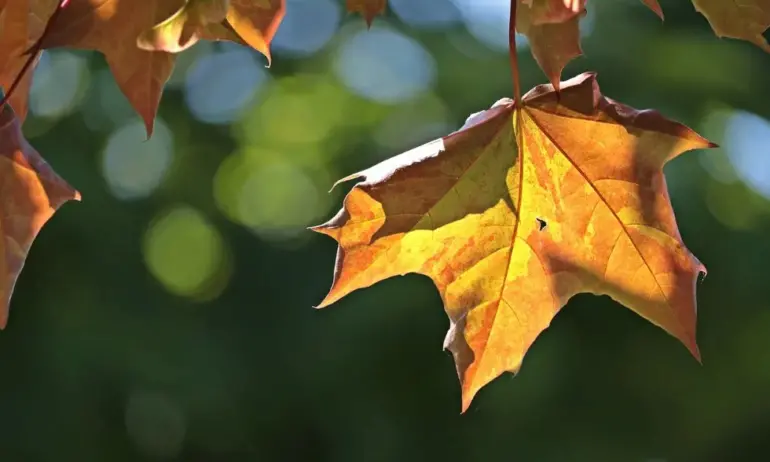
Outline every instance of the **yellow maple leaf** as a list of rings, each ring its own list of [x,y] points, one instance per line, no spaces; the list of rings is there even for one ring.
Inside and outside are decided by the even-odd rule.
[[[419,273],[429,276],[437,286],[451,323],[445,346],[453,352],[462,388],[462,410],[466,409],[479,389],[505,371],[518,372],[527,349],[573,295],[583,292],[608,295],[679,339],[697,359],[695,282],[705,268],[686,248],[678,232],[662,169],[665,163],[687,150],[714,146],[691,130],[651,110],[638,111],[601,95],[594,73],[586,73],[562,83],[559,96],[550,84],[536,87],[525,96],[520,107],[505,99],[488,110],[471,117],[461,130],[344,179],[363,178],[346,196],[342,210],[328,222],[312,229],[332,237],[339,243],[333,285],[319,307],[326,307],[352,291],[396,275]]]

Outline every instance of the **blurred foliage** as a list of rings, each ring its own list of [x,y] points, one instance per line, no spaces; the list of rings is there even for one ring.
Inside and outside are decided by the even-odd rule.
[[[460,390],[450,355],[440,351],[447,324],[437,292],[427,278],[410,274],[355,293],[325,311],[312,310],[330,284],[336,243],[304,229],[334,214],[348,185],[327,193],[334,180],[455,129],[470,115],[511,94],[506,47],[507,5],[505,0],[392,0],[388,17],[376,20],[371,32],[335,0],[289,0],[287,19],[276,36],[272,69],[259,54],[234,45],[203,43],[183,54],[166,92],[153,138],[146,141],[139,121],[113,83],[101,55],[65,50],[47,51],[37,71],[25,133],[59,173],[83,193],[83,202],[65,205],[38,237],[16,289],[9,328],[0,334],[0,455],[8,461],[320,461],[721,461],[761,460],[770,448],[766,435],[770,430],[770,289],[765,272],[770,248],[770,144],[770,58],[751,44],[716,39],[704,19],[687,2],[664,1],[665,24],[636,0],[594,3],[584,29],[584,56],[568,66],[565,78],[585,70],[597,70],[604,94],[635,107],[653,107],[721,144],[720,150],[689,153],[665,168],[684,241],[711,272],[699,285],[699,341],[705,365],[699,366],[674,339],[606,297],[575,297],[531,349],[519,376],[506,375],[482,390],[467,414],[459,416]],[[528,87],[546,80],[527,52],[522,54],[522,81]]]

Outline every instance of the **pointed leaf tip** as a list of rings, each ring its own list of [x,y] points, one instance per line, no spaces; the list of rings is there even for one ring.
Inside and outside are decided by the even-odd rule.
[[[387,0],[346,0],[346,5],[348,12],[362,14],[369,29],[370,29],[375,17],[379,15],[384,14],[386,7]]]
[[[57,210],[66,202],[72,200],[80,200],[80,193],[63,180],[49,165],[23,136],[20,123],[11,107],[7,105],[0,112],[0,179],[3,185],[3,194],[0,198],[0,231],[2,235],[0,241],[0,269],[0,329],[4,329],[7,323],[9,306],[16,282],[24,266],[29,250],[40,231]]]
[[[263,54],[267,59],[267,69],[272,66],[272,58],[270,50],[270,45],[286,13],[286,0],[264,0],[255,2],[251,0],[231,0],[230,7],[227,12],[226,19],[233,31],[249,46]]]
[[[659,0],[642,0],[643,3],[651,10],[663,21],[665,20],[664,14],[662,9],[658,1]]]
[[[154,2],[154,14],[139,14],[124,1],[120,4],[126,8],[117,8],[118,0],[105,0],[98,2],[74,2],[67,8],[61,8],[57,21],[41,39],[42,48],[69,47],[99,51],[104,55],[117,84],[136,112],[144,119],[148,138],[152,135],[152,121],[155,117],[164,87],[174,67],[174,54],[163,51],[149,51],[160,49],[176,51],[186,48],[200,38],[211,40],[226,40],[251,46],[265,55],[271,64],[269,45],[285,13],[285,0],[224,0],[164,1]],[[217,21],[226,9],[225,21]],[[115,14],[104,14],[107,9]],[[128,42],[136,45],[127,47]]]
[[[763,0],[726,1],[722,0],[692,0],[696,10],[705,16],[717,36],[743,40],[754,44],[770,54],[770,45],[764,35],[770,26],[770,1]]]
[[[518,8],[516,20],[516,30],[526,36],[529,40],[531,53],[540,67],[555,89],[559,90],[562,71],[569,62],[583,54],[580,42],[579,22],[586,14],[585,8],[581,8],[576,12],[566,7],[562,1],[554,3],[564,12],[557,15],[558,21],[550,19],[551,10],[542,11],[534,7],[530,8],[526,7]]]

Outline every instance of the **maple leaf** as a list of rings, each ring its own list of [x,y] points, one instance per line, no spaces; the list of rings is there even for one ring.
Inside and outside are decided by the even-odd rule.
[[[725,37],[741,39],[754,43],[765,51],[770,53],[770,45],[762,35],[770,26],[770,0],[745,0],[741,1],[709,0],[693,0],[694,7],[706,17],[718,37]]]
[[[152,129],[163,89],[174,67],[174,54],[161,50],[146,50],[139,47],[138,42],[149,48],[147,33],[160,24],[177,15],[192,3],[185,0],[154,0],[145,2],[139,7],[132,0],[71,0],[42,40],[42,48],[68,47],[100,51],[104,56],[120,89],[144,121],[148,136],[152,134]],[[231,0],[228,5],[226,19],[232,26],[225,24],[210,24],[202,38],[217,39],[243,40],[263,53],[267,53],[265,41],[271,39],[283,15],[285,0]],[[216,18],[216,3],[212,0],[197,0],[196,5],[215,5],[204,11]]]
[[[172,52],[180,52],[188,48],[201,39],[216,40],[227,40],[247,44],[267,57],[269,64],[271,57],[269,46],[285,14],[285,0],[188,0],[182,8],[169,18],[140,35],[137,46],[144,49]]]
[[[516,15],[516,30],[528,37],[532,54],[538,64],[554,87],[558,92],[562,72],[567,63],[582,54],[580,43],[579,21],[586,12],[584,6],[585,2],[565,5],[564,0],[533,0],[520,0],[525,3],[520,6]]]
[[[582,55],[580,40],[579,21],[586,13],[587,0],[518,0],[519,4],[516,16],[516,30],[527,36],[533,56],[552,84],[558,92],[562,70],[571,60]],[[657,0],[641,0],[663,20],[664,15]]]
[[[363,15],[369,27],[370,27],[375,17],[380,14],[384,13],[386,6],[387,0],[346,0],[346,4],[348,12],[356,12]]]
[[[520,3],[527,8],[531,23],[535,25],[550,23],[559,23],[567,21],[584,12],[587,0],[519,0]]]
[[[25,53],[41,34],[48,19],[57,7],[58,0],[13,0],[4,2],[0,7],[0,87],[8,89],[21,72],[29,58]],[[28,111],[28,97],[32,82],[33,74],[31,70],[23,75],[18,87],[11,95],[9,101],[16,113],[19,120],[23,121]],[[34,59],[39,59],[39,54]]]
[[[134,108],[144,120],[148,136],[152,133],[154,120],[164,87],[174,67],[174,54],[161,50],[167,47],[174,51],[181,49],[168,46],[173,42],[173,32],[178,30],[177,44],[183,49],[192,43],[179,43],[196,38],[183,36],[178,21],[194,16],[198,22],[203,15],[209,20],[217,19],[222,7],[227,7],[226,23],[208,23],[201,38],[243,41],[270,57],[267,46],[284,14],[285,0],[233,0],[226,2],[214,0],[148,0],[139,5],[133,0],[71,0],[42,40],[42,48],[67,47],[96,50],[103,53],[119,87]],[[200,29],[195,29],[196,34],[201,33]],[[154,50],[156,44],[162,49]],[[196,14],[191,16],[191,8]]]
[[[642,0],[643,3],[647,6],[660,17],[661,20],[664,20],[664,15],[662,9],[659,4],[657,0]]]
[[[230,0],[188,0],[182,8],[166,20],[144,32],[137,38],[137,43],[140,48],[150,51],[163,51],[176,53],[186,50],[197,42],[205,33],[207,27],[212,24],[218,24],[225,20]]]
[[[584,73],[563,83],[560,95],[549,84],[536,87],[525,96],[520,109],[510,100],[502,100],[490,109],[475,115],[458,131],[339,181],[363,178],[345,197],[343,209],[328,222],[311,229],[333,237],[339,243],[332,287],[318,308],[326,307],[349,293],[393,276],[421,272],[435,282],[451,322],[445,345],[453,353],[462,387],[462,410],[466,410],[478,390],[505,371],[518,372],[527,349],[573,295],[583,292],[606,294],[678,338],[697,359],[695,282],[705,267],[686,249],[677,228],[662,169],[665,163],[687,150],[715,146],[688,128],[650,110],[638,111],[601,95],[594,73]]]
[[[23,267],[26,257],[35,238],[43,226],[63,203],[70,200],[80,200],[80,194],[59,177],[22,135],[20,123],[9,105],[5,105],[0,112],[0,184],[2,188],[0,195],[0,235],[3,239],[0,245],[0,330],[6,327],[10,300],[17,279]]]
[[[696,10],[705,16],[718,37],[725,37],[745,40],[755,44],[765,51],[770,53],[770,45],[762,35],[770,26],[770,0],[754,0],[736,1],[714,0],[692,0]],[[657,0],[641,0],[650,8],[663,19],[662,10]]]
[[[267,57],[269,62],[271,58],[269,46],[285,14],[285,0],[231,0],[231,4],[226,17],[228,23],[233,29],[247,44]]]
[[[70,0],[68,6],[62,10],[56,22],[42,40],[42,48],[66,47],[97,50],[103,53],[118,86],[144,121],[148,136],[152,133],[155,117],[164,86],[171,74],[174,64],[174,55],[166,52],[141,50],[136,44],[139,35],[179,11],[184,4],[184,0],[152,0],[141,2],[114,0]]]

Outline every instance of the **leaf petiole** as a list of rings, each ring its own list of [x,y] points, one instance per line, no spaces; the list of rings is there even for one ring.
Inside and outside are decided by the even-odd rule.
[[[38,54],[42,48],[44,38],[48,35],[52,27],[62,10],[69,4],[69,0],[60,0],[56,9],[48,20],[41,35],[31,47],[22,53],[22,55],[29,55],[25,63],[9,87],[7,92],[0,102],[0,108],[4,107],[16,90],[21,81],[34,65],[38,58]]]

